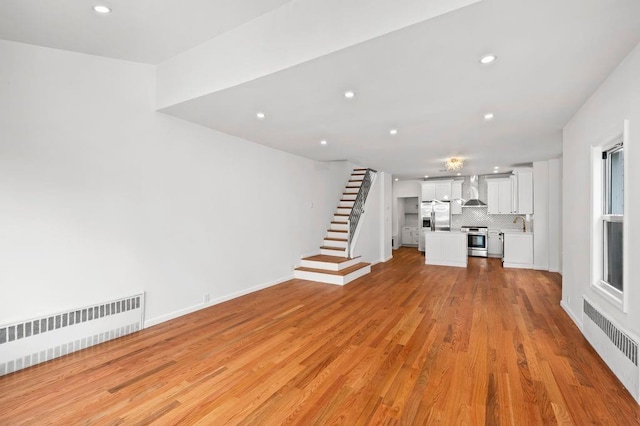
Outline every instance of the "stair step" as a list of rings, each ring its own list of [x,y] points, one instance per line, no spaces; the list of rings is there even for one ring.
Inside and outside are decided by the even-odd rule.
[[[317,255],[308,257],[302,259],[300,267],[329,271],[339,271],[350,267],[360,262],[360,256],[353,258],[349,258],[341,256],[323,255]]]
[[[303,279],[339,285],[344,285],[360,277],[369,273],[371,269],[371,265],[369,263],[361,262],[347,268],[337,271],[330,271],[313,268],[300,267],[295,269],[294,276],[299,279]]]
[[[344,237],[345,241],[348,237],[348,231],[344,230],[330,229],[327,232],[326,238],[339,239],[343,239]]]
[[[348,224],[348,221],[332,221],[331,223],[333,224],[346,225]]]
[[[352,170],[357,171],[366,171],[369,169],[365,168],[355,168]]]
[[[325,246],[321,246],[320,249],[323,250],[330,250],[344,253],[345,249],[346,248],[341,247]]]
[[[347,239],[345,238],[336,238],[326,237],[328,238],[324,238],[324,240],[333,241],[347,242]]]

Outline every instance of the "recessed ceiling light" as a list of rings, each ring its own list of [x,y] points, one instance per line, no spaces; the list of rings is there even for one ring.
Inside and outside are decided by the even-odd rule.
[[[346,98],[350,99],[355,97],[355,93],[352,91],[346,91],[344,94],[345,98]]]
[[[111,10],[109,7],[101,5],[97,5],[93,7],[93,9],[94,11],[100,14],[107,14],[111,12]]]
[[[461,173],[459,172],[458,171],[457,176],[461,176]]]
[[[494,173],[498,173],[498,170],[496,169],[492,172]]]
[[[320,143],[322,145],[327,145],[328,141],[327,143],[327,140],[321,140]]]
[[[426,175],[423,177],[428,178],[429,178],[429,175]]]
[[[499,169],[499,166],[494,166],[494,169]]]
[[[498,58],[494,55],[491,54],[483,56],[480,60],[480,63],[484,65],[487,65],[492,63]]]
[[[265,119],[266,115],[262,112],[258,112],[257,114],[256,112],[256,117],[260,120],[261,120]]]
[[[389,133],[391,134],[389,135],[396,135],[398,134],[398,130],[396,129],[390,129]]]
[[[393,180],[397,181],[400,179],[396,178]]]
[[[484,115],[484,119],[487,121],[493,120],[494,118],[494,114],[492,113],[487,113]]]

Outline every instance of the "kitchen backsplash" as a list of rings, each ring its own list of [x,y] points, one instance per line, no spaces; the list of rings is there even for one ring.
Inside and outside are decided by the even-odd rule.
[[[522,229],[522,221],[518,220],[516,224],[512,223],[516,217],[525,215],[489,215],[486,208],[467,207],[462,209],[462,214],[452,215],[452,229],[458,229],[462,226],[485,226],[491,229]],[[527,223],[527,230],[533,230],[533,221]]]
[[[462,226],[485,226],[491,229],[521,229],[522,225],[522,221],[518,220],[515,224],[513,222],[516,217],[520,216],[524,217],[524,215],[488,215],[486,207],[462,207],[462,214],[452,215],[452,229],[458,229]],[[488,198],[487,193],[488,189],[486,176],[479,176],[478,185],[479,199],[486,203]],[[467,201],[470,197],[470,181],[468,177],[464,180],[462,187],[462,197]],[[533,230],[533,220],[527,223],[527,230]],[[504,177],[509,175],[497,175],[494,177]]]

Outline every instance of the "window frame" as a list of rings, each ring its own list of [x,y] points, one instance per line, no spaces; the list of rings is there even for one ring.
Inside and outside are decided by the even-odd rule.
[[[615,152],[618,145],[623,149],[626,157],[628,152],[628,120],[624,120],[623,133],[618,132],[614,137],[608,138],[604,142],[592,147],[592,180],[591,184],[592,204],[591,261],[591,289],[624,313],[628,312],[628,297],[629,291],[625,291],[625,287],[628,283],[628,223],[624,221],[624,216],[628,216],[628,191],[623,191],[623,214],[607,214],[609,205],[607,187],[611,184],[608,170],[609,162],[604,162],[603,153]],[[621,291],[605,281],[606,246],[605,231],[606,222],[623,222],[622,275],[623,290]],[[628,174],[623,170],[623,188],[629,188]]]

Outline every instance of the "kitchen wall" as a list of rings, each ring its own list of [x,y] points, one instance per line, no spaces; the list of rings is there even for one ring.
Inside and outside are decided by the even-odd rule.
[[[229,136],[155,111],[155,69],[151,66],[0,40],[0,270],[0,324],[118,298],[143,291],[147,293],[146,325],[155,324],[206,306],[203,295],[210,295],[211,304],[289,279],[302,254],[317,252],[352,168],[349,162],[320,163]],[[367,261],[380,261],[390,247],[390,225],[381,209],[390,208],[389,193],[379,188],[378,213],[371,216],[380,223],[370,224],[375,244]],[[383,178],[378,188],[391,187]]]
[[[458,229],[462,226],[486,226],[490,229],[521,229],[522,225],[522,221],[518,220],[516,224],[513,223],[515,217],[525,215],[488,215],[486,207],[479,208],[473,207],[462,207],[462,214],[456,215],[452,215],[452,228]],[[478,181],[478,185],[479,199],[486,203],[488,198],[487,194],[488,190],[487,180],[490,179],[510,176],[507,174],[496,174],[488,176],[479,176]],[[470,178],[465,176],[462,187],[462,197],[467,201],[470,197]],[[533,221],[527,223],[527,229],[533,229]]]

